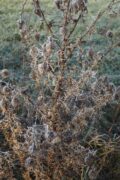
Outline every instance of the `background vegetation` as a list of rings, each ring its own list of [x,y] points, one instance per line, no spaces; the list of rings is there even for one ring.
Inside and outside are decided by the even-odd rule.
[[[24,62],[26,55],[26,47],[21,43],[20,38],[19,30],[17,25],[17,21],[19,20],[23,4],[23,0],[11,0],[13,1],[7,0],[1,0],[0,3],[0,68],[10,68],[12,72],[16,72],[15,73],[15,77],[19,79],[21,73],[25,72],[24,68],[26,68],[24,64],[26,62]],[[98,31],[92,38],[91,36],[91,46],[95,46],[97,51],[101,50],[103,46],[107,46],[106,47],[110,44],[109,40],[110,39],[105,37],[105,34],[107,30],[111,30],[112,31],[114,35],[113,39],[119,39],[120,35],[120,28],[119,15],[113,14],[108,15],[110,16],[105,16],[101,18],[101,20],[97,23],[97,27]],[[111,80],[118,85],[120,84],[120,48],[118,47],[113,50],[110,55],[107,56],[105,62],[101,65],[100,69],[100,73],[108,74]],[[94,1],[96,0],[92,0],[88,2],[88,12],[87,19],[83,25],[79,27],[76,33],[79,34],[84,31],[85,27],[90,25],[94,19],[97,14],[99,10],[106,6],[109,1],[109,0],[103,1],[105,0],[100,0]],[[44,27],[39,27],[39,18],[38,18],[34,15],[32,3],[30,0],[28,0],[27,6],[25,6],[25,12],[23,16],[26,21],[30,26],[30,28],[35,27],[33,28],[38,30]],[[53,20],[53,22],[57,17],[59,21],[59,13],[56,14],[55,8],[54,4],[52,0],[46,0],[42,1],[43,6],[49,20]],[[45,31],[41,32],[41,39],[44,39],[44,32]],[[87,50],[90,44],[86,44],[86,48]],[[74,36],[75,38],[75,33]],[[13,74],[14,77],[14,73]]]

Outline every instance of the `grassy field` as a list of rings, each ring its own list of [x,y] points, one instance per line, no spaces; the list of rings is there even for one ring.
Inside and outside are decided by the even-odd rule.
[[[26,47],[21,43],[20,38],[19,31],[17,26],[17,22],[19,19],[22,7],[22,6],[24,2],[23,0],[11,0],[13,1],[7,0],[1,0],[0,3],[0,58],[0,69],[5,68],[9,68],[12,72],[17,72],[18,78],[21,73],[23,73],[24,67],[23,62],[26,56],[27,50],[26,52]],[[102,48],[108,46],[110,43],[108,39],[103,35],[102,36],[99,32],[100,29],[109,29],[113,31],[115,40],[119,38],[120,34],[120,28],[119,17],[116,18],[106,15],[102,17],[102,18],[97,24],[96,28],[98,32],[94,34],[93,38],[92,36],[92,41],[95,46],[97,51],[102,50]],[[110,55],[106,57],[106,61],[102,64],[100,68],[100,72],[103,73],[108,74],[113,81],[117,84],[120,84],[120,48],[116,48]],[[105,7],[110,0],[106,0],[106,1],[103,0],[99,1],[91,0],[88,5],[88,10],[89,12],[86,18],[87,19],[84,24],[77,28],[77,30],[73,36],[74,37],[76,33],[78,35],[83,33],[87,26],[88,28],[91,23],[92,23],[99,10]],[[38,18],[34,15],[32,4],[30,0],[28,0],[28,2],[26,6],[25,7],[24,19],[28,22],[29,25],[35,29],[39,29],[39,22]],[[59,13],[55,11],[53,1],[49,0],[42,0],[42,4],[47,15],[48,20],[50,19],[54,20],[59,19]],[[86,48],[86,49],[89,48],[89,44]],[[44,38],[44,34],[41,34],[43,37]]]

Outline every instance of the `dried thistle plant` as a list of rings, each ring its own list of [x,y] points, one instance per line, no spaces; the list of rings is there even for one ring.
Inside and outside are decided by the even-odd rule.
[[[103,61],[106,54],[111,50],[118,45],[118,42],[109,47],[102,55],[91,48],[84,55],[84,50],[82,44],[86,36],[90,36],[97,22],[102,15],[120,1],[116,0],[112,0],[108,6],[99,13],[92,25],[88,28],[86,32],[72,42],[71,37],[81,19],[87,12],[87,1],[81,0],[55,0],[55,4],[57,8],[61,13],[61,22],[59,22],[59,31],[55,34],[54,27],[50,25],[42,8],[42,3],[37,0],[33,0],[34,11],[37,16],[42,19],[49,34],[45,39],[44,43],[40,42],[39,32],[35,33],[35,37],[40,44],[39,47],[35,44],[30,47],[29,56],[30,54],[31,61],[30,65],[31,69],[30,77],[34,82],[33,94],[29,93],[29,88],[25,89],[21,88],[17,85],[12,84],[2,81],[10,77],[9,71],[5,69],[0,72],[1,77],[0,86],[0,109],[1,117],[0,126],[11,149],[17,156],[22,168],[23,166],[22,175],[24,179],[46,179],[84,179],[88,178],[92,180],[97,178],[107,162],[106,161],[109,155],[111,155],[119,151],[119,137],[110,134],[106,130],[105,135],[99,134],[99,119],[101,119],[104,107],[108,104],[113,102],[119,95],[119,88],[116,88],[114,84],[111,84],[106,76],[99,77],[97,72],[99,64]],[[19,27],[22,39],[29,44],[30,33],[23,20],[20,20]],[[0,164],[2,178],[6,172],[4,168]],[[10,158],[7,169],[8,171],[13,163]],[[106,36],[111,38],[113,35],[109,30],[106,34]],[[89,60],[81,60],[81,57],[87,57]],[[8,178],[14,178],[12,172]],[[71,64],[73,59],[75,59],[75,63]],[[6,160],[5,156],[1,157]]]

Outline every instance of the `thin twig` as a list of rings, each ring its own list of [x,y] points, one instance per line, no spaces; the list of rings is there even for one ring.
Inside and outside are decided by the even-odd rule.
[[[24,12],[25,6],[27,2],[27,0],[25,0],[22,6],[21,14],[20,15],[22,20],[22,17]]]
[[[89,33],[94,27],[100,18],[101,18],[108,8],[115,4],[120,2],[120,1],[115,2],[115,1],[112,0],[104,9],[99,12],[96,18],[93,22],[85,33],[79,38],[79,42],[81,42],[88,33],[89,35]],[[77,43],[78,45],[78,42]]]
[[[37,1],[33,0],[35,8],[39,9],[40,13],[41,14],[37,16],[41,17],[41,15],[43,19],[47,27],[47,28],[52,36],[52,37],[56,38],[56,36],[54,34],[52,29],[49,25],[49,23],[48,23],[43,11],[41,8],[40,3],[39,5],[39,1]],[[56,43],[59,47],[61,50],[61,47],[59,43],[57,41]],[[58,38],[57,37],[57,39],[58,39]]]
[[[104,53],[103,57],[104,57],[110,52],[111,52],[112,49],[116,47],[120,44],[120,41],[118,41],[118,42],[110,46],[106,52]]]
[[[79,16],[74,25],[68,36],[69,39],[70,37],[74,31],[82,15],[82,13],[80,13]]]

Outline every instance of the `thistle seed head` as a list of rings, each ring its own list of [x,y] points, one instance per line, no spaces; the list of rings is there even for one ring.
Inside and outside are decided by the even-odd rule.
[[[11,91],[11,90],[8,86],[4,86],[2,90],[2,93],[5,95],[10,95]]]
[[[10,75],[9,71],[7,70],[9,69],[4,69],[0,71],[0,74],[3,79],[5,79],[9,77]]]
[[[17,95],[13,97],[11,101],[11,105],[15,108],[17,108],[20,104],[20,102],[18,96]]]

